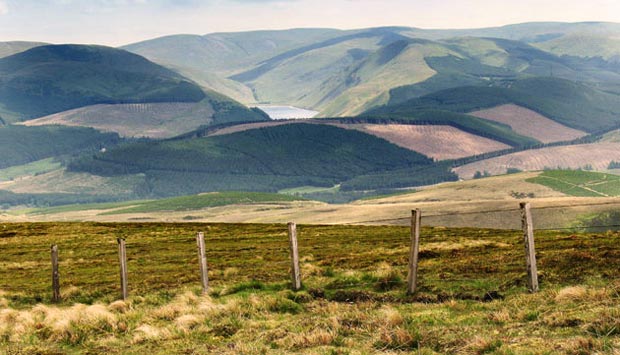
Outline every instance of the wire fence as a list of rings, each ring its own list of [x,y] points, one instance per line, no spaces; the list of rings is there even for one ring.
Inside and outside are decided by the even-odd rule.
[[[137,295],[159,289],[187,285],[200,285],[195,238],[187,234],[189,230],[205,230],[206,246],[204,252],[208,262],[208,274],[211,288],[229,288],[231,284],[250,282],[289,284],[295,264],[291,260],[290,234],[283,225],[229,227],[195,224],[183,226],[181,230],[165,226],[151,238],[133,238],[132,234],[140,231],[138,227],[127,229],[119,225],[109,234],[126,237],[130,295]],[[516,288],[526,292],[529,274],[525,259],[522,208],[499,207],[482,211],[421,211],[421,232],[418,249],[419,256],[415,280],[418,293],[434,295],[441,299],[445,293],[478,299],[490,292],[504,292]],[[388,227],[338,226],[302,226],[299,230],[298,266],[304,287],[308,290],[331,292],[344,291],[395,292],[405,293],[411,283],[412,229]],[[567,225],[564,217],[550,221],[546,214],[569,210],[565,215],[574,216],[573,205],[549,205],[532,208],[532,229],[536,234],[536,252],[543,282],[568,283],[617,273],[613,267],[620,259],[619,234],[603,237],[599,235],[570,237],[576,231],[619,229],[620,223],[601,223],[597,220],[589,225]],[[94,295],[115,293],[118,287],[118,258],[114,239],[107,237],[104,242],[85,237],[78,240],[72,239],[60,244],[60,284],[91,289]],[[12,260],[2,260],[6,255],[0,256],[0,290],[17,290],[22,293],[33,293],[45,300],[50,291],[49,272],[49,236],[43,231],[39,236],[27,240],[33,244],[31,249],[16,252]],[[492,222],[504,228],[480,229],[475,225],[466,225],[467,230],[436,225],[438,221],[465,223],[457,218],[492,215]],[[584,204],[577,206],[590,212],[613,211],[620,202]],[[412,224],[412,216],[382,220]],[[41,282],[27,282],[35,275]],[[566,269],[580,271],[567,276]]]
[[[588,201],[571,204],[560,204],[552,202],[543,202],[531,208],[536,231],[549,231],[596,232],[620,229],[620,198],[601,202]],[[516,202],[506,201],[507,202],[481,203],[455,203],[451,206],[438,207],[430,203],[426,209],[423,208],[422,223],[426,226],[434,226],[466,228],[510,229],[516,230],[521,228],[520,211]],[[401,217],[376,219],[363,219],[348,223],[350,225],[354,224],[371,225],[409,225],[411,217],[404,210]],[[502,207],[496,207],[499,203]],[[424,203],[420,204],[425,207]]]

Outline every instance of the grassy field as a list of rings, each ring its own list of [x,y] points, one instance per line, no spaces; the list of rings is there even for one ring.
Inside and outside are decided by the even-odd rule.
[[[572,235],[546,231],[537,233],[537,248],[542,292],[527,294],[520,232],[470,229],[423,228],[422,235],[419,290],[413,297],[404,294],[409,236],[407,227],[321,226],[300,225],[299,240],[304,290],[295,293],[288,289],[288,243],[285,225],[47,223],[43,224],[3,224],[0,233],[0,245],[3,251],[0,274],[0,351],[9,354],[83,354],[88,353],[133,354],[393,354],[409,352],[424,354],[556,354],[617,353],[620,349],[620,286],[616,262],[620,257],[619,234]],[[198,231],[206,232],[211,289],[208,295],[200,296],[194,234]],[[63,303],[51,306],[49,284],[49,245],[59,244]],[[119,301],[116,237],[127,238],[130,297],[126,302]]]
[[[585,171],[560,170],[556,171],[546,171],[534,178],[528,179],[527,181],[544,185],[562,193],[573,196],[586,197],[611,197],[620,196],[620,176],[616,175]]]
[[[163,201],[164,207],[148,212],[127,211],[117,215],[115,210],[141,205],[147,201],[131,201],[123,203],[79,205],[28,210],[10,210],[0,214],[0,218],[5,221],[52,221],[130,222],[135,221],[184,222],[264,223],[285,223],[290,221],[313,224],[351,224],[374,225],[381,224],[404,225],[409,223],[411,209],[420,208],[423,212],[425,226],[437,226],[518,229],[521,222],[518,209],[519,202],[526,200],[532,203],[534,220],[537,228],[570,228],[581,216],[618,209],[620,199],[616,197],[581,197],[569,196],[550,187],[529,181],[542,172],[527,172],[465,181],[447,183],[419,188],[415,191],[402,191],[402,194],[365,199],[368,195],[350,195],[358,201],[341,204],[330,204],[314,201],[319,197],[336,196],[336,193],[315,191],[312,187],[288,192],[295,195],[299,193],[309,201],[251,201],[238,200],[231,205],[217,206],[193,203],[193,197],[184,198],[173,204]]]
[[[10,167],[0,170],[0,181],[4,181],[13,180],[20,177],[36,175],[49,172],[61,168],[61,163],[56,161],[53,157],[41,160],[23,165]]]

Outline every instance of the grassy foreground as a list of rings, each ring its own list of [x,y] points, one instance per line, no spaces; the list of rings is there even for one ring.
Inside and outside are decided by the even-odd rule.
[[[537,248],[542,292],[533,295],[525,292],[524,254],[519,231],[425,228],[422,235],[419,293],[407,297],[405,280],[409,237],[407,227],[329,226],[299,226],[299,241],[304,289],[298,293],[288,290],[288,242],[285,225],[40,223],[36,224],[0,224],[0,353],[15,354],[392,354],[405,353],[436,354],[618,354],[620,350],[620,280],[617,267],[620,258],[619,233],[571,235],[551,231],[537,232]],[[118,284],[117,237],[126,237],[128,245],[130,300],[117,302]],[[194,235],[198,230],[206,233],[211,286],[209,295],[201,295]],[[50,305],[49,245],[59,244],[63,303]]]

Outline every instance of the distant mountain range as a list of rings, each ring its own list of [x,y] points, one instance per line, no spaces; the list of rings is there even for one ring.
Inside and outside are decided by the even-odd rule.
[[[528,23],[494,28],[466,30],[427,30],[403,27],[391,27],[344,31],[324,29],[230,33],[201,36],[171,36],[129,45],[124,48],[162,64],[173,67],[205,86],[227,94],[246,104],[261,102],[277,104],[289,104],[321,111],[323,116],[353,115],[358,114],[374,106],[387,103],[391,99],[390,90],[398,87],[417,84],[418,95],[446,88],[469,84],[483,84],[484,80],[534,76],[552,76],[612,87],[617,91],[620,56],[620,25],[613,23]]]
[[[493,28],[464,30],[428,30],[405,27],[388,27],[353,30],[311,29],[167,36],[118,48],[21,42],[0,43],[0,138],[0,146],[6,157],[0,169],[12,167],[11,177],[21,165],[54,166],[35,163],[50,158],[62,163],[62,169],[32,175],[33,166],[24,167],[24,178],[0,187],[18,194],[31,184],[44,193],[70,193],[59,200],[82,201],[171,196],[221,190],[266,191],[311,191],[329,200],[353,199],[359,196],[492,173],[497,174],[540,166],[522,160],[537,151],[545,155],[544,167],[577,168],[580,162],[564,160],[563,153],[586,146],[584,168],[590,153],[598,170],[618,158],[607,155],[617,143],[608,141],[620,127],[620,23],[530,23]],[[297,121],[271,121],[265,113],[251,106],[259,104],[285,105],[320,111],[319,117],[302,125]],[[78,180],[87,185],[91,179],[104,187],[100,197],[95,186],[85,186],[82,194],[67,182]],[[11,194],[12,201],[36,201],[36,197],[19,198]],[[493,162],[501,162],[501,166],[490,168]]]

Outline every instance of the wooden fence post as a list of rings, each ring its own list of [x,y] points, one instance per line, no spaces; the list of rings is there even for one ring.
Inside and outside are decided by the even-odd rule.
[[[204,233],[202,232],[198,232],[196,237],[198,249],[199,264],[200,270],[202,290],[202,293],[205,294],[208,292],[208,270],[206,254],[205,248]]]
[[[418,258],[419,252],[420,229],[421,223],[421,211],[417,209],[412,211],[411,224],[411,240],[409,260],[408,286],[407,290],[407,294],[411,295],[416,292],[417,284]]]
[[[531,208],[530,204],[524,202],[520,204],[525,248],[526,256],[526,261],[528,280],[528,290],[533,293],[538,292],[539,289],[538,280],[536,258],[535,252],[534,231],[533,222],[532,224]]]
[[[119,247],[120,274],[121,284],[121,296],[122,300],[126,300],[128,297],[127,265],[126,250],[126,246],[125,239],[119,237],[117,240]]]
[[[61,298],[60,293],[59,269],[58,264],[58,249],[57,245],[51,245],[51,252],[52,274],[52,287],[53,291],[52,300],[53,303],[59,302]]]
[[[301,289],[301,276],[299,262],[298,246],[297,237],[297,233],[296,224],[291,221],[288,225],[288,229],[289,241],[291,256],[291,264],[292,286],[293,290],[297,291],[297,290]]]

